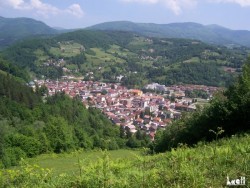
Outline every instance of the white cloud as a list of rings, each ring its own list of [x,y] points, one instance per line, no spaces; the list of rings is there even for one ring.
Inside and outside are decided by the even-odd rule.
[[[70,6],[67,10],[67,12],[68,12],[73,15],[77,17],[81,17],[85,14],[84,13],[79,4],[74,4]]]
[[[26,4],[24,0],[4,0],[6,1],[1,1],[0,4],[2,4],[4,6],[9,6],[15,9],[29,9],[29,7],[27,3]]]
[[[60,9],[55,6],[52,5],[47,3],[43,3],[42,0],[0,0],[0,4],[1,6],[10,7],[14,9],[22,10],[26,10],[33,11],[37,14],[41,15],[48,18],[51,14],[54,15],[63,14],[67,13],[80,18],[81,17],[85,14],[84,13],[80,5],[78,4],[73,4],[68,7],[69,8],[64,9]]]
[[[195,7],[198,2],[206,2],[204,1],[211,3],[233,3],[238,4],[243,7],[245,7],[250,6],[250,0],[119,0],[121,1],[130,3],[135,2],[135,3],[154,4],[164,4],[167,8],[171,10],[177,15],[181,14],[181,12],[185,9]]]
[[[243,7],[245,7],[250,6],[250,0],[209,0],[209,2],[222,3],[233,3],[238,4]]]
[[[48,17],[49,14],[53,14],[55,15],[60,13],[60,10],[57,8],[49,4],[43,3],[39,0],[31,0],[30,3],[31,9],[35,10],[36,12],[37,13],[42,15],[46,17]]]
[[[160,1],[158,0],[122,0],[125,2],[132,2],[145,3],[154,3],[152,4],[157,3]]]
[[[8,4],[10,4],[8,5],[15,7],[13,8],[17,8],[23,4],[25,2],[22,0],[10,0],[4,3]]]
[[[171,10],[177,15],[181,13],[184,8],[188,8],[196,6],[197,0],[121,0],[124,2],[133,2],[142,3],[155,4],[159,3],[164,5]]]

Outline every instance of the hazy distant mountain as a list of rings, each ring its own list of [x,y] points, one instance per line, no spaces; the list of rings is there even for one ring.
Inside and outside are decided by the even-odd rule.
[[[8,18],[0,17],[0,48],[7,46],[20,39],[22,39],[26,37],[37,35],[46,35],[55,34],[59,32],[57,30],[52,28],[45,24],[43,22],[28,18]]]
[[[159,37],[178,38],[182,38],[195,39],[210,43],[226,45],[241,45],[250,47],[250,31],[242,30],[233,30],[216,25],[208,25],[206,26],[201,24],[189,22],[183,23],[160,24],[146,23],[136,23],[125,21],[120,21],[116,22],[108,22],[95,25],[91,27],[85,29],[104,30],[110,30],[129,31],[136,32],[148,36]]]

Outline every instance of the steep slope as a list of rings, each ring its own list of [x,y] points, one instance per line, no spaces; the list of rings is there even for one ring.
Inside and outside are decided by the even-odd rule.
[[[209,29],[213,32],[220,38],[222,38],[232,42],[233,43],[242,45],[250,47],[250,32],[246,30],[232,30],[216,25],[209,25],[205,27]]]
[[[144,156],[134,154],[135,151],[131,151],[103,152],[103,154],[95,152],[75,152],[70,154],[56,155],[44,155],[31,162],[25,161],[21,167],[10,170],[3,170],[2,175],[2,187],[33,187],[39,185],[46,187],[89,187],[93,188],[106,187],[126,187],[135,188],[142,187],[149,188],[166,187],[170,188],[183,187],[250,187],[249,177],[250,159],[249,151],[250,134],[239,137],[235,136],[234,137],[207,144],[202,142],[194,148],[189,148],[183,145],[178,148],[162,154]],[[235,183],[234,179],[239,179],[239,183],[246,184],[239,186],[229,186],[227,185]],[[41,168],[33,164],[41,164]]]
[[[22,39],[29,36],[40,35],[47,35],[56,34],[57,32],[58,31],[50,27],[43,23],[43,22],[28,18],[8,18],[0,17],[0,48],[6,47],[7,46],[11,44],[20,39]]]
[[[99,110],[90,108],[86,110],[81,101],[76,98],[72,99],[61,92],[52,97],[47,97],[45,101],[42,96],[46,95],[47,89],[43,86],[39,88],[36,86],[36,92],[25,84],[17,80],[16,78],[4,71],[0,70],[0,169],[8,166],[17,165],[21,158],[29,157],[33,157],[39,154],[50,152],[59,153],[65,151],[70,151],[81,148],[88,148],[117,149],[125,145],[125,139],[120,138],[119,128],[111,123]]]
[[[29,75],[27,71],[23,69],[22,69],[18,66],[14,65],[11,63],[7,61],[0,56],[0,71],[4,72],[4,73],[13,75],[14,76],[18,79],[20,80],[27,81],[29,80]]]
[[[199,108],[194,112],[189,114],[167,127],[164,131],[157,135],[157,138],[155,142],[154,150],[158,152],[162,152],[168,150],[170,150],[174,147],[178,147],[179,143],[190,145],[194,145],[202,141],[209,141],[223,137],[229,137],[236,134],[241,133],[245,133],[250,131],[250,88],[250,58],[248,58],[243,67],[242,75],[240,75],[237,81],[227,89],[222,92],[216,94],[210,102],[210,105],[204,108]]]
[[[231,30],[220,26],[214,25],[210,25],[206,26],[201,24],[189,22],[183,23],[160,24],[146,23],[136,23],[124,21],[120,21],[118,22],[109,22],[95,25],[85,29],[98,30],[108,30],[127,31],[136,32],[148,36],[159,37],[176,38],[180,38],[195,39],[210,43],[224,45],[237,45],[250,46],[250,31],[236,30]]]

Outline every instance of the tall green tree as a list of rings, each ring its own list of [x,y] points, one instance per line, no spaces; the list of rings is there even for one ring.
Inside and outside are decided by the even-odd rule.
[[[250,130],[250,58],[248,58],[243,67],[243,72],[238,79],[234,84],[224,91],[216,94],[208,107],[199,108],[194,112],[190,114],[187,114],[179,120],[175,122],[170,126],[168,126],[164,132],[162,132],[156,136],[155,146],[155,150],[159,152],[169,150],[173,147],[177,147],[179,143],[184,143],[189,145],[193,145],[200,141],[209,141],[214,140],[215,136],[210,130],[217,130],[219,126],[224,130],[223,134],[218,136],[230,136],[239,133],[246,132]]]

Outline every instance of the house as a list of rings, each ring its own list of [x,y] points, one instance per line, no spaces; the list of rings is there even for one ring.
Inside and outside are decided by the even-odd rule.
[[[181,117],[181,113],[177,112],[176,112],[173,114],[175,120],[176,119],[180,119]]]
[[[132,95],[137,96],[142,96],[143,92],[141,90],[133,89],[132,89],[129,91]]]
[[[148,124],[145,125],[141,128],[145,131],[149,131],[150,127],[152,127]]]
[[[125,127],[132,133],[136,133],[137,131],[135,126],[133,125],[129,125]]]
[[[150,132],[156,132],[156,131],[158,128],[158,123],[157,125],[153,124],[155,125],[151,125],[149,129]]]
[[[138,117],[135,121],[135,124],[141,124],[145,121],[143,119],[139,118]]]
[[[168,125],[166,123],[162,122],[160,122],[158,126],[158,129],[163,128],[163,129]]]
[[[151,141],[154,141],[155,137],[155,132],[150,132],[149,136],[150,136]]]
[[[149,115],[145,115],[144,118],[144,123],[146,123],[146,124],[150,122],[151,121],[151,117]]]
[[[118,118],[114,118],[113,121],[113,123],[119,126],[121,123],[120,119]]]
[[[152,119],[154,120],[153,121],[157,122],[161,122],[161,118],[160,117],[156,117]]]

